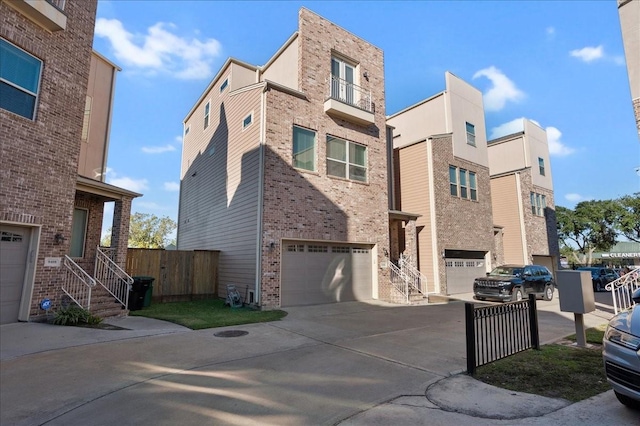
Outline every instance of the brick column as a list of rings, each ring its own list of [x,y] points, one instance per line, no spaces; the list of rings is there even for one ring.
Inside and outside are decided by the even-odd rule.
[[[406,222],[405,229],[405,244],[406,248],[405,251],[411,258],[412,262],[412,266],[417,267],[418,258],[417,260],[418,253],[417,244],[417,237],[416,220],[410,220]]]
[[[123,197],[123,199],[115,202],[112,227],[111,244],[111,248],[115,250],[115,262],[124,269],[126,265],[130,219],[132,198],[128,197]]]

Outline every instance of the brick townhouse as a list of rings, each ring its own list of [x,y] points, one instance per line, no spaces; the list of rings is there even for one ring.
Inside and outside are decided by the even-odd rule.
[[[0,188],[0,323],[43,319],[47,313],[45,300],[50,300],[52,309],[74,301],[88,308],[91,302],[90,289],[96,301],[97,295],[107,294],[108,281],[93,276],[102,225],[104,202],[115,202],[112,242],[113,252],[110,257],[121,266],[125,264],[131,199],[141,195],[104,183],[112,97],[117,67],[92,50],[97,0],[44,1],[2,0],[0,5]],[[116,286],[127,291],[126,283],[116,277]],[[97,311],[99,304],[94,302],[92,310],[108,316],[108,311]],[[83,281],[72,277],[83,276]]]
[[[265,65],[257,66],[229,58],[185,117],[177,249],[221,249],[219,271],[220,293],[224,296],[228,285],[234,285],[246,302],[265,308],[388,297],[388,271],[385,267],[389,237],[388,188],[383,53],[376,47],[303,7],[299,12],[298,28]]]

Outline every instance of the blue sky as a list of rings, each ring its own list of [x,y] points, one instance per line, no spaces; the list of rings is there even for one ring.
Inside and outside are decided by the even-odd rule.
[[[255,65],[264,65],[296,29],[298,9],[304,6],[384,50],[387,114],[391,114],[444,90],[444,73],[448,70],[484,92],[487,135],[489,139],[520,130],[516,124],[524,117],[535,121],[548,132],[556,205],[573,208],[577,202],[589,199],[610,199],[640,191],[640,148],[632,107],[616,1],[550,1],[296,2],[145,1],[99,0],[94,49],[123,68],[117,77],[106,182],[145,194],[133,202],[132,212],[150,213],[177,219],[180,173],[182,120],[229,55]],[[111,224],[110,212],[106,213],[105,223]]]

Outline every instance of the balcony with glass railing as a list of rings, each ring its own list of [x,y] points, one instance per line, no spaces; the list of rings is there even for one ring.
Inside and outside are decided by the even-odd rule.
[[[372,100],[371,92],[353,83],[347,81],[336,76],[331,75],[327,82],[327,96],[324,105],[324,110],[327,114],[345,119],[354,122],[358,124],[367,125],[374,123],[374,104]]]
[[[51,32],[60,31],[66,29],[66,24],[67,18],[64,12],[66,0],[13,0],[5,3],[16,9],[25,16],[37,24]]]

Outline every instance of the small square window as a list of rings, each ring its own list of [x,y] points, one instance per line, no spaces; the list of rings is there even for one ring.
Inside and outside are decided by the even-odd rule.
[[[474,146],[476,146],[475,133],[475,127],[473,124],[466,122],[467,143],[468,144]]]
[[[228,79],[229,78],[225,79],[223,83],[221,84],[220,88],[220,92],[223,92],[228,85]]]
[[[189,125],[185,127],[184,134],[185,136],[189,134],[190,130],[190,125]]]
[[[243,129],[247,128],[249,126],[252,124],[252,113],[251,113],[243,119]]]

